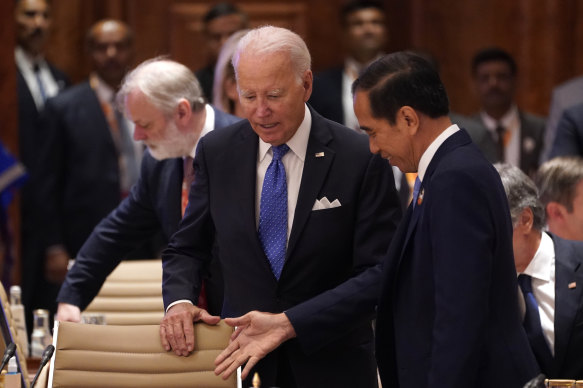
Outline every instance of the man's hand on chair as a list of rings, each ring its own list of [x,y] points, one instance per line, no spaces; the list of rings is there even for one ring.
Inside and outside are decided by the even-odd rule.
[[[236,329],[231,338],[230,344],[227,347],[215,360],[215,374],[218,375],[222,374],[222,379],[227,379],[240,366],[246,363],[244,370],[242,371],[241,378],[245,379],[251,370],[257,363],[261,359],[280,345],[287,340],[295,337],[296,333],[285,313],[275,314],[253,311],[237,318],[226,318],[225,322]]]
[[[81,320],[81,312],[79,307],[71,304],[65,303],[59,303],[57,313],[55,317],[56,320],[61,321],[74,322],[79,323]]]
[[[205,310],[186,302],[184,303],[179,303],[171,307],[166,313],[160,325],[160,336],[163,347],[168,351],[173,350],[178,356],[188,356],[194,349],[195,340],[193,323],[199,321],[209,324],[217,324],[220,320],[220,316],[212,316]]]

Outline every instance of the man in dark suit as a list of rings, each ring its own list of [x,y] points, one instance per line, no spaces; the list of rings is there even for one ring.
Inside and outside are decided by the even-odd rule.
[[[234,5],[228,2],[221,2],[212,6],[203,17],[204,35],[206,40],[208,55],[209,55],[208,62],[203,68],[197,70],[195,74],[200,83],[207,101],[213,101],[213,90],[214,74],[216,62],[221,49],[226,40],[234,33],[243,29],[247,28],[248,19],[247,15]]]
[[[39,142],[45,129],[41,126],[40,117],[46,99],[54,96],[69,85],[68,77],[44,58],[44,53],[51,21],[50,16],[50,6],[46,0],[17,0],[15,6],[16,32],[17,44],[15,50],[15,59],[17,70],[17,83],[19,130],[19,156],[27,170],[30,179],[23,187],[21,193],[21,251],[23,274],[23,304],[28,307],[34,304],[36,280],[27,278],[27,273],[42,271],[42,264],[38,267],[44,255],[36,228],[39,222],[36,207],[36,190],[34,185],[40,144]]]
[[[390,165],[368,151],[365,137],[322,117],[306,105],[312,89],[310,55],[304,42],[297,34],[283,28],[265,27],[250,31],[240,42],[233,57],[241,103],[248,120],[208,135],[200,141],[194,163],[196,177],[184,219],[163,255],[163,296],[167,312],[160,329],[163,346],[185,356],[195,348],[191,322],[199,320],[214,324],[219,319],[196,307],[202,267],[210,260],[214,241],[218,248],[225,284],[224,304],[221,315],[228,324],[238,327],[237,336],[217,359],[215,373],[229,376],[240,364],[247,363],[241,375],[244,379],[258,371],[264,386],[295,387],[350,386],[375,387],[377,383],[371,322],[378,290],[379,262],[387,248],[400,217],[400,210]]]
[[[559,156],[578,156],[583,157],[583,104],[578,104],[565,110],[559,121],[556,131],[556,134],[550,152],[549,159]]]
[[[532,348],[542,372],[549,378],[556,379],[565,378],[583,380],[583,359],[581,351],[583,344],[583,265],[583,242],[562,239],[550,233],[543,232],[545,224],[545,209],[538,197],[538,192],[534,183],[518,167],[497,164],[496,167],[501,177],[508,198],[513,225],[513,246],[516,269],[519,274],[519,283],[524,293],[525,301],[524,325]]]
[[[498,174],[473,143],[468,134],[450,121],[447,95],[438,74],[427,61],[412,53],[401,52],[388,55],[372,64],[354,84],[356,113],[362,129],[368,134],[371,151],[388,159],[403,171],[418,173],[413,201],[397,231],[387,254],[377,315],[376,338],[376,354],[382,385],[386,387],[520,387],[537,374],[537,367],[519,318],[516,275],[512,254],[511,225],[506,198]]]
[[[519,109],[514,100],[517,78],[517,66],[511,55],[502,49],[496,48],[488,48],[478,52],[474,57],[472,63],[472,74],[475,88],[481,107],[481,112],[473,116],[483,123],[489,134],[489,142],[480,144],[482,151],[487,155],[492,149],[496,149],[496,162],[506,162],[518,166],[527,174],[533,176],[537,169],[542,148],[545,125],[544,119]]]
[[[548,230],[554,235],[566,239],[583,241],[583,158],[576,156],[555,157],[541,165],[536,175],[536,183],[539,190],[541,200],[545,208]]]
[[[121,22],[113,20],[103,20],[92,26],[88,34],[87,47],[94,70],[88,81],[75,86],[47,101],[43,114],[45,129],[42,138],[42,148],[39,152],[39,178],[35,183],[38,197],[42,199],[39,211],[41,219],[39,228],[45,246],[44,263],[36,264],[32,284],[41,281],[47,282],[47,291],[43,293],[35,292],[44,301],[41,307],[56,311],[55,299],[60,285],[65,277],[69,258],[74,258],[83,243],[100,220],[116,207],[137,179],[142,146],[132,140],[132,126],[115,108],[113,100],[115,93],[129,66],[133,55],[133,43],[132,34],[128,26]],[[157,253],[148,251],[140,258],[155,257]]]
[[[105,279],[118,264],[122,258],[156,233],[161,231],[166,243],[177,229],[182,215],[181,203],[182,193],[187,191],[184,164],[192,163],[192,158],[200,138],[215,129],[225,127],[241,119],[223,113],[204,103],[202,91],[198,82],[190,70],[177,62],[156,59],[145,62],[128,74],[118,94],[118,100],[124,103],[126,113],[137,126],[133,137],[147,144],[149,150],[144,154],[139,179],[127,198],[96,227],[77,255],[75,264],[68,273],[58,296],[58,320],[80,322],[80,312],[90,303],[101,287]],[[222,282],[219,287],[208,287],[207,281],[207,300],[210,312],[218,314],[222,306]]]

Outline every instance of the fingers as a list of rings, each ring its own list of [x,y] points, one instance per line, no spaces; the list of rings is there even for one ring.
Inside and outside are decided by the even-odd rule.
[[[237,368],[242,365],[246,363],[250,358],[250,356],[246,354],[240,349],[235,349],[230,355],[217,365],[214,372],[216,376],[220,374],[223,379],[227,379],[232,373],[236,372]],[[215,364],[217,364],[218,358],[215,360]]]
[[[171,350],[171,346],[168,340],[167,339],[167,335],[165,326],[161,324],[160,326],[160,330],[159,330],[161,342],[163,347],[166,351],[170,351]]]
[[[240,317],[232,318],[225,318],[225,323],[232,327],[248,325],[251,321],[252,315],[254,312],[252,311]]]
[[[239,349],[239,343],[237,342],[231,342],[217,357],[215,360],[215,365],[218,365],[222,363],[236,351]]]
[[[200,310],[200,312],[197,320],[196,318],[195,321],[203,321],[204,323],[214,325],[220,322],[221,318],[220,316],[215,316],[211,315],[205,310]]]
[[[242,380],[246,379],[253,367],[257,364],[260,359],[261,358],[255,357],[250,357],[245,366],[241,374],[241,380]],[[224,379],[228,378],[228,376],[225,377],[223,374]]]

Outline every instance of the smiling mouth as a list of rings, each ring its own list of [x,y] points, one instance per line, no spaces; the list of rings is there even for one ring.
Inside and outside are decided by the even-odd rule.
[[[278,124],[276,123],[274,124],[258,124],[261,128],[268,129],[270,129],[276,126]]]

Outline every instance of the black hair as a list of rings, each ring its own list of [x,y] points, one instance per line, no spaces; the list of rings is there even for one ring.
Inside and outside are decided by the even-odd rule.
[[[517,71],[517,66],[515,61],[511,55],[503,49],[496,47],[489,47],[481,50],[474,55],[472,62],[472,73],[475,74],[478,67],[482,64],[487,62],[500,61],[507,63],[511,71],[511,75],[516,75]]]
[[[215,19],[220,17],[234,14],[238,14],[242,16],[246,21],[246,14],[241,11],[238,7],[231,3],[227,2],[220,2],[211,7],[203,17],[203,21],[205,25],[211,21]]]
[[[371,0],[351,0],[347,1],[341,9],[340,18],[342,25],[345,25],[349,15],[355,12],[363,9],[374,8],[384,13],[385,11],[383,4],[379,1]]]
[[[354,83],[352,87],[353,93],[360,90],[369,92],[369,96],[372,114],[376,118],[384,118],[391,124],[396,123],[396,113],[402,106],[408,106],[432,118],[436,118],[448,115],[449,111],[449,100],[444,86],[434,66],[421,56],[411,52],[404,51],[389,54],[372,63]]]

